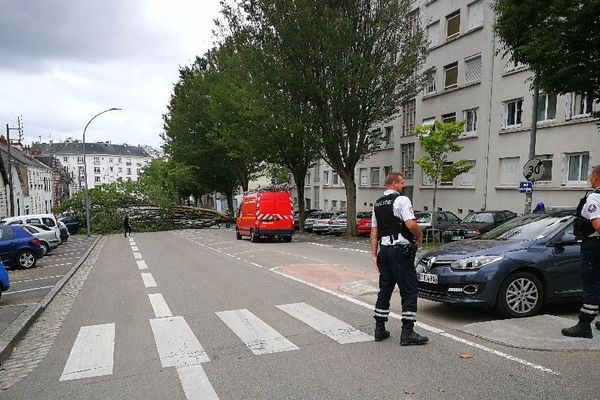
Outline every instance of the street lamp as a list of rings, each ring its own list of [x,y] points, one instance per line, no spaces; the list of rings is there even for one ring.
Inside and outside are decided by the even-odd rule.
[[[121,110],[121,108],[117,108],[113,107],[103,111],[99,113],[92,117],[86,125],[83,131],[83,149],[84,171],[84,184],[85,182],[84,191],[84,197],[86,216],[86,222],[87,234],[88,238],[91,235],[90,230],[90,224],[89,201],[88,185],[87,168],[86,151],[85,134],[88,127],[93,120],[100,115],[108,112],[113,111]]]

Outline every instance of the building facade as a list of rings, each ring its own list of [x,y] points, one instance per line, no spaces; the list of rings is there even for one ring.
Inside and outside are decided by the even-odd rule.
[[[383,136],[382,148],[357,167],[355,178],[357,186],[357,211],[370,210],[376,198],[380,197],[386,173],[391,170],[403,172],[406,183],[405,194],[412,198],[415,210],[432,210],[433,184],[413,162],[424,153],[414,135],[415,124],[427,125],[437,121],[452,121],[465,120],[465,130],[458,143],[464,148],[451,157],[469,160],[473,165],[472,170],[440,185],[437,191],[437,209],[451,211],[462,218],[474,210],[508,209],[521,214],[525,208],[525,195],[518,192],[519,182],[525,180],[521,171],[529,157],[530,129],[533,119],[533,92],[531,88],[532,71],[523,65],[516,65],[508,60],[493,30],[495,15],[488,0],[422,0],[413,2],[414,10],[426,32],[430,49],[425,68],[434,67],[436,72],[433,79],[415,99],[403,105],[397,118],[381,128]],[[537,114],[537,139],[535,156],[544,164],[544,176],[534,185],[533,203],[544,202],[546,206],[575,206],[588,186],[587,179],[591,166],[600,163],[600,142],[597,120],[592,119],[592,112],[600,107],[578,92],[564,95],[540,93]],[[328,165],[321,161],[308,174],[305,181],[306,207],[328,210],[345,210],[346,202],[344,185]]]

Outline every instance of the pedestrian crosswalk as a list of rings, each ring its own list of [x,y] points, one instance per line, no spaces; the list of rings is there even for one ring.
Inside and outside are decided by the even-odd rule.
[[[115,338],[115,323],[110,323],[101,325],[87,326],[81,328],[73,346],[59,381],[65,381],[113,374],[113,358]]]

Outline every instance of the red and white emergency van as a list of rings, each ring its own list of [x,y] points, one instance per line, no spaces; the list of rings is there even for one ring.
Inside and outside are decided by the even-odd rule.
[[[243,236],[249,236],[252,242],[256,242],[262,237],[267,237],[276,238],[286,242],[290,242],[294,233],[293,221],[294,223],[292,200],[290,192],[281,190],[261,190],[244,195],[240,209],[236,221],[236,237],[239,241]]]

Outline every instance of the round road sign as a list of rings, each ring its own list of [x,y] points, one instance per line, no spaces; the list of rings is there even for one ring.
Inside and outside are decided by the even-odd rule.
[[[541,160],[536,158],[528,160],[525,164],[523,168],[523,175],[526,180],[534,182],[540,180],[544,172],[544,168],[543,164]]]

